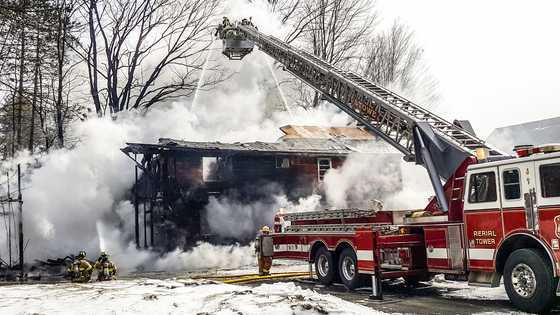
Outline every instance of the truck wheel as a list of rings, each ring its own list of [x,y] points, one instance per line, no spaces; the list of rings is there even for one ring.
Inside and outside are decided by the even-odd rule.
[[[546,257],[540,252],[534,249],[517,249],[508,258],[505,264],[504,273],[504,283],[506,291],[511,302],[518,308],[523,311],[533,313],[540,313],[547,312],[552,306],[555,300],[555,290],[558,279],[554,278],[553,273]]]
[[[338,263],[338,273],[342,282],[347,289],[352,290],[359,287],[362,283],[362,277],[358,273],[357,258],[355,252],[350,248],[346,248],[341,252]]]
[[[334,280],[336,273],[336,269],[333,256],[331,252],[329,252],[326,248],[322,247],[316,252],[315,258],[315,268],[317,277],[320,283],[327,285],[331,284]]]

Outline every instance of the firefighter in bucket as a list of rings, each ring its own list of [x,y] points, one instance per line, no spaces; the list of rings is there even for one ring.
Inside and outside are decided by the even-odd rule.
[[[265,276],[270,274],[270,269],[272,265],[273,247],[273,240],[270,234],[270,228],[267,226],[263,226],[260,231],[256,239],[255,248],[257,256],[258,261],[259,273],[260,276]]]

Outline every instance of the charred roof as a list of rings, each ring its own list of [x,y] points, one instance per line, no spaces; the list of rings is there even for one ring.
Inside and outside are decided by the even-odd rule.
[[[122,151],[128,154],[156,154],[164,152],[189,153],[195,153],[208,156],[230,154],[261,155],[294,155],[317,156],[345,156],[351,153],[376,154],[391,153],[395,152],[385,143],[377,140],[374,136],[359,128],[342,127],[338,128],[332,128],[301,126],[286,126],[281,129],[286,135],[277,142],[247,142],[243,143],[201,142],[188,141],[165,138],[161,138],[157,144],[129,143]]]

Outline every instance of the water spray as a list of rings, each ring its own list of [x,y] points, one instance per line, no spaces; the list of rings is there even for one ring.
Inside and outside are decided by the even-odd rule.
[[[98,233],[99,248],[100,252],[105,251],[106,251],[106,247],[104,238],[103,237],[103,226],[101,222],[102,221],[97,221],[96,223],[97,235]]]
[[[204,78],[207,70],[210,59],[215,49],[213,48],[215,41],[214,35],[213,37],[212,35],[212,40],[209,46],[208,52],[199,78],[193,99],[191,107],[192,110],[194,110],[197,102],[200,90],[204,82]]]
[[[287,102],[286,98],[281,87],[278,79],[270,61],[268,59],[267,64],[274,80],[276,84],[277,89],[281,97],[284,104],[284,106],[286,110],[292,119],[294,117],[290,107]]]

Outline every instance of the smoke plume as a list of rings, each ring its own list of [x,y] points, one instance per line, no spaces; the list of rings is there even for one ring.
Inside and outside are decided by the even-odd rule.
[[[209,92],[200,91],[195,104],[189,99],[158,105],[144,114],[129,112],[121,113],[116,120],[108,118],[91,118],[84,122],[77,122],[70,126],[71,137],[80,141],[71,149],[58,149],[44,155],[31,156],[23,151],[16,158],[1,165],[2,173],[13,172],[17,163],[24,165],[24,232],[27,245],[25,252],[26,261],[65,256],[86,249],[91,259],[102,250],[108,250],[115,261],[127,270],[138,268],[176,270],[207,268],[233,267],[252,263],[251,249],[247,247],[202,244],[188,252],[174,251],[163,256],[149,251],[139,251],[133,243],[133,208],[126,200],[134,178],[134,164],[119,151],[128,142],[156,143],[161,137],[199,141],[275,141],[281,134],[278,127],[288,124],[304,124],[324,126],[345,126],[349,120],[346,115],[325,104],[310,110],[292,108],[291,113],[286,111],[270,111],[270,107],[282,107],[282,100],[271,76],[270,58],[257,50],[240,62],[228,62],[219,52],[220,48],[215,46],[210,63],[218,63],[232,73],[232,77]],[[390,172],[396,172],[398,166],[383,159],[352,157],[340,170],[332,170],[327,174],[325,183],[329,202],[336,206],[346,206],[373,198],[391,197],[401,179]],[[212,199],[208,206],[209,224],[225,236],[238,237],[253,234],[255,226],[269,222],[277,208],[284,208],[288,211],[315,210],[320,208],[320,196],[311,196],[292,204],[281,193],[264,202],[250,205],[240,204],[227,199]],[[277,18],[269,13],[264,1],[252,2],[232,0],[225,3],[224,12],[231,12],[234,19],[251,15],[254,21],[263,31],[280,37],[283,30]],[[5,256],[6,233],[0,233],[0,255]],[[10,181],[13,188],[16,180],[12,176]],[[0,193],[6,193],[4,184]]]
[[[299,212],[319,210],[321,203],[321,196],[317,195],[311,195],[305,198],[301,198],[296,202],[290,202],[285,194],[272,194],[267,198],[248,203],[244,203],[227,197],[211,198],[206,208],[208,222],[212,231],[225,238],[246,239],[250,239],[255,236],[257,229],[265,225],[270,225],[273,220],[276,213],[281,210],[286,213],[289,212]]]

